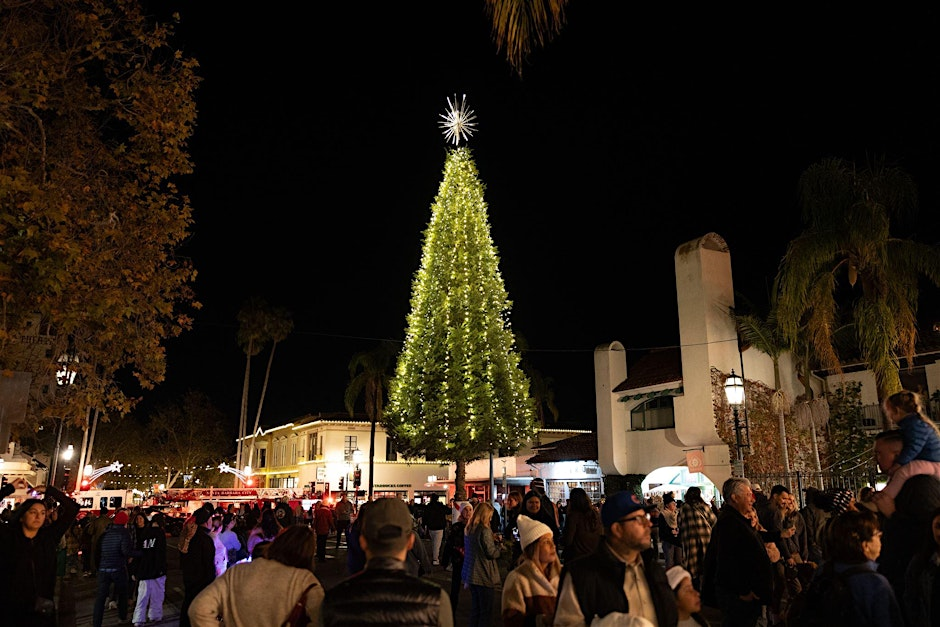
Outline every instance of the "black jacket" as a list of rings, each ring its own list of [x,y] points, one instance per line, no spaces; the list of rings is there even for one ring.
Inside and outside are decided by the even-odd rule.
[[[612,612],[629,613],[629,605],[624,589],[627,565],[611,552],[605,537],[601,539],[595,552],[565,563],[560,581],[564,582],[566,576],[570,575],[582,613],[589,621],[596,615],[602,618]],[[649,549],[641,553],[644,572],[660,627],[674,627],[678,622],[678,614],[673,593],[670,588],[663,568],[659,563],[653,550]]]
[[[196,594],[210,584],[216,578],[215,561],[215,545],[206,528],[199,525],[189,544],[188,551],[180,555],[180,563],[186,594],[189,598],[194,598]]]
[[[80,509],[77,503],[53,487],[47,487],[45,495],[55,498],[59,503],[57,519],[41,528],[33,539],[28,539],[23,533],[19,519],[0,524],[0,607],[3,613],[2,624],[19,625],[36,625],[43,624],[32,614],[37,596],[53,600],[55,591],[57,559],[57,549],[61,539],[72,524]]]
[[[165,531],[158,526],[145,526],[137,531],[137,548],[141,556],[135,559],[133,572],[137,580],[151,580],[166,575],[166,561],[167,547]]]
[[[130,531],[124,526],[116,525],[112,523],[102,536],[98,544],[98,558],[99,570],[106,569],[128,569],[130,558],[139,556],[140,552],[135,549],[131,540]]]
[[[336,627],[372,625],[402,625],[435,627],[440,624],[439,618],[442,589],[435,584],[410,575],[405,570],[404,563],[392,558],[376,557],[369,561],[365,569],[327,591],[322,610],[324,627]]]
[[[730,505],[726,505],[722,510],[717,522],[712,531],[712,536],[706,555],[705,578],[713,581],[718,598],[723,594],[733,596],[743,596],[751,592],[757,595],[761,604],[768,604],[772,601],[773,585],[773,570],[763,542],[773,540],[763,538],[751,525],[750,521]],[[709,560],[709,553],[715,559]]]
[[[428,530],[443,530],[447,528],[447,520],[451,512],[450,508],[439,501],[433,501],[424,508],[422,519]]]

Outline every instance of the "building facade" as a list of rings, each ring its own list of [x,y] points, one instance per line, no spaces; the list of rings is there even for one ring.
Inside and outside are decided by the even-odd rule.
[[[746,379],[776,390],[774,361],[756,348],[739,349],[736,325],[731,313],[735,305],[729,247],[719,235],[710,233],[677,247],[675,265],[680,347],[651,352],[628,374],[625,346],[616,340],[595,348],[595,394],[597,414],[598,459],[604,475],[650,474],[659,469],[670,469],[666,475],[686,474],[686,485],[700,485],[710,492],[742,467],[731,460],[731,449],[716,430],[716,419],[730,417],[733,413],[724,396],[723,384],[732,370]],[[860,382],[865,415],[863,427],[873,431],[883,429],[874,375],[862,365],[847,364],[842,374],[816,372],[809,382],[815,398],[848,382]],[[903,386],[920,391],[927,400],[940,389],[940,343],[927,331],[910,372],[904,365],[900,374]],[[780,389],[791,403],[805,393],[789,353],[779,357]],[[928,410],[937,412],[937,400],[933,400]]]
[[[350,416],[346,413],[320,413],[305,416],[295,421],[257,432],[245,438],[246,451],[253,446],[252,467],[253,478],[257,487],[290,489],[296,494],[337,498],[344,492],[352,498],[358,486],[360,500],[366,498],[369,484],[369,455],[372,425],[365,415]],[[417,459],[407,460],[396,449],[381,424],[376,424],[374,437],[373,482],[373,498],[395,497],[410,501],[424,501],[433,493],[446,499],[453,497],[455,465],[445,461]],[[543,476],[550,485],[552,471],[526,464],[526,460],[534,455],[537,447],[587,431],[561,429],[541,429],[532,443],[513,456],[486,458],[467,464],[466,481],[467,490],[488,499],[493,490],[498,497],[514,487],[526,489],[534,476]],[[585,479],[598,477],[585,475]]]

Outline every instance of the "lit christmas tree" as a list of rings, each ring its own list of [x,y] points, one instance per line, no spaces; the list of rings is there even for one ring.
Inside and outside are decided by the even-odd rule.
[[[499,269],[499,258],[490,234],[483,186],[469,149],[458,145],[474,131],[474,114],[455,98],[442,122],[446,138],[456,146],[448,152],[442,181],[433,204],[430,222],[425,232],[421,264],[414,278],[405,342],[389,390],[389,407],[384,421],[404,455],[456,462],[455,488],[458,499],[465,496],[466,463],[485,456],[494,449],[514,452],[533,438],[536,429],[535,406],[529,395],[529,381],[522,370],[509,320],[511,305]]]

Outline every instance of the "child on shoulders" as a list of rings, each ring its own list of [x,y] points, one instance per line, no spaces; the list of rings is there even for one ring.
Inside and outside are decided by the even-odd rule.
[[[940,477],[940,431],[924,412],[920,395],[911,391],[903,390],[888,397],[883,403],[884,414],[893,422],[897,424],[903,441],[903,445],[892,466],[884,470],[890,476],[885,488],[874,495],[872,500],[883,514],[889,516],[894,512],[893,502],[904,483],[910,476],[921,474],[930,474]]]

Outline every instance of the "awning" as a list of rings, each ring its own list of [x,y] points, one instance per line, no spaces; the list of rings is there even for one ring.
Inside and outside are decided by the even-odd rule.
[[[674,388],[631,395],[626,395],[619,398],[617,402],[627,402],[637,400],[651,399],[663,396],[674,396],[683,393],[683,387],[679,386],[678,388]]]

